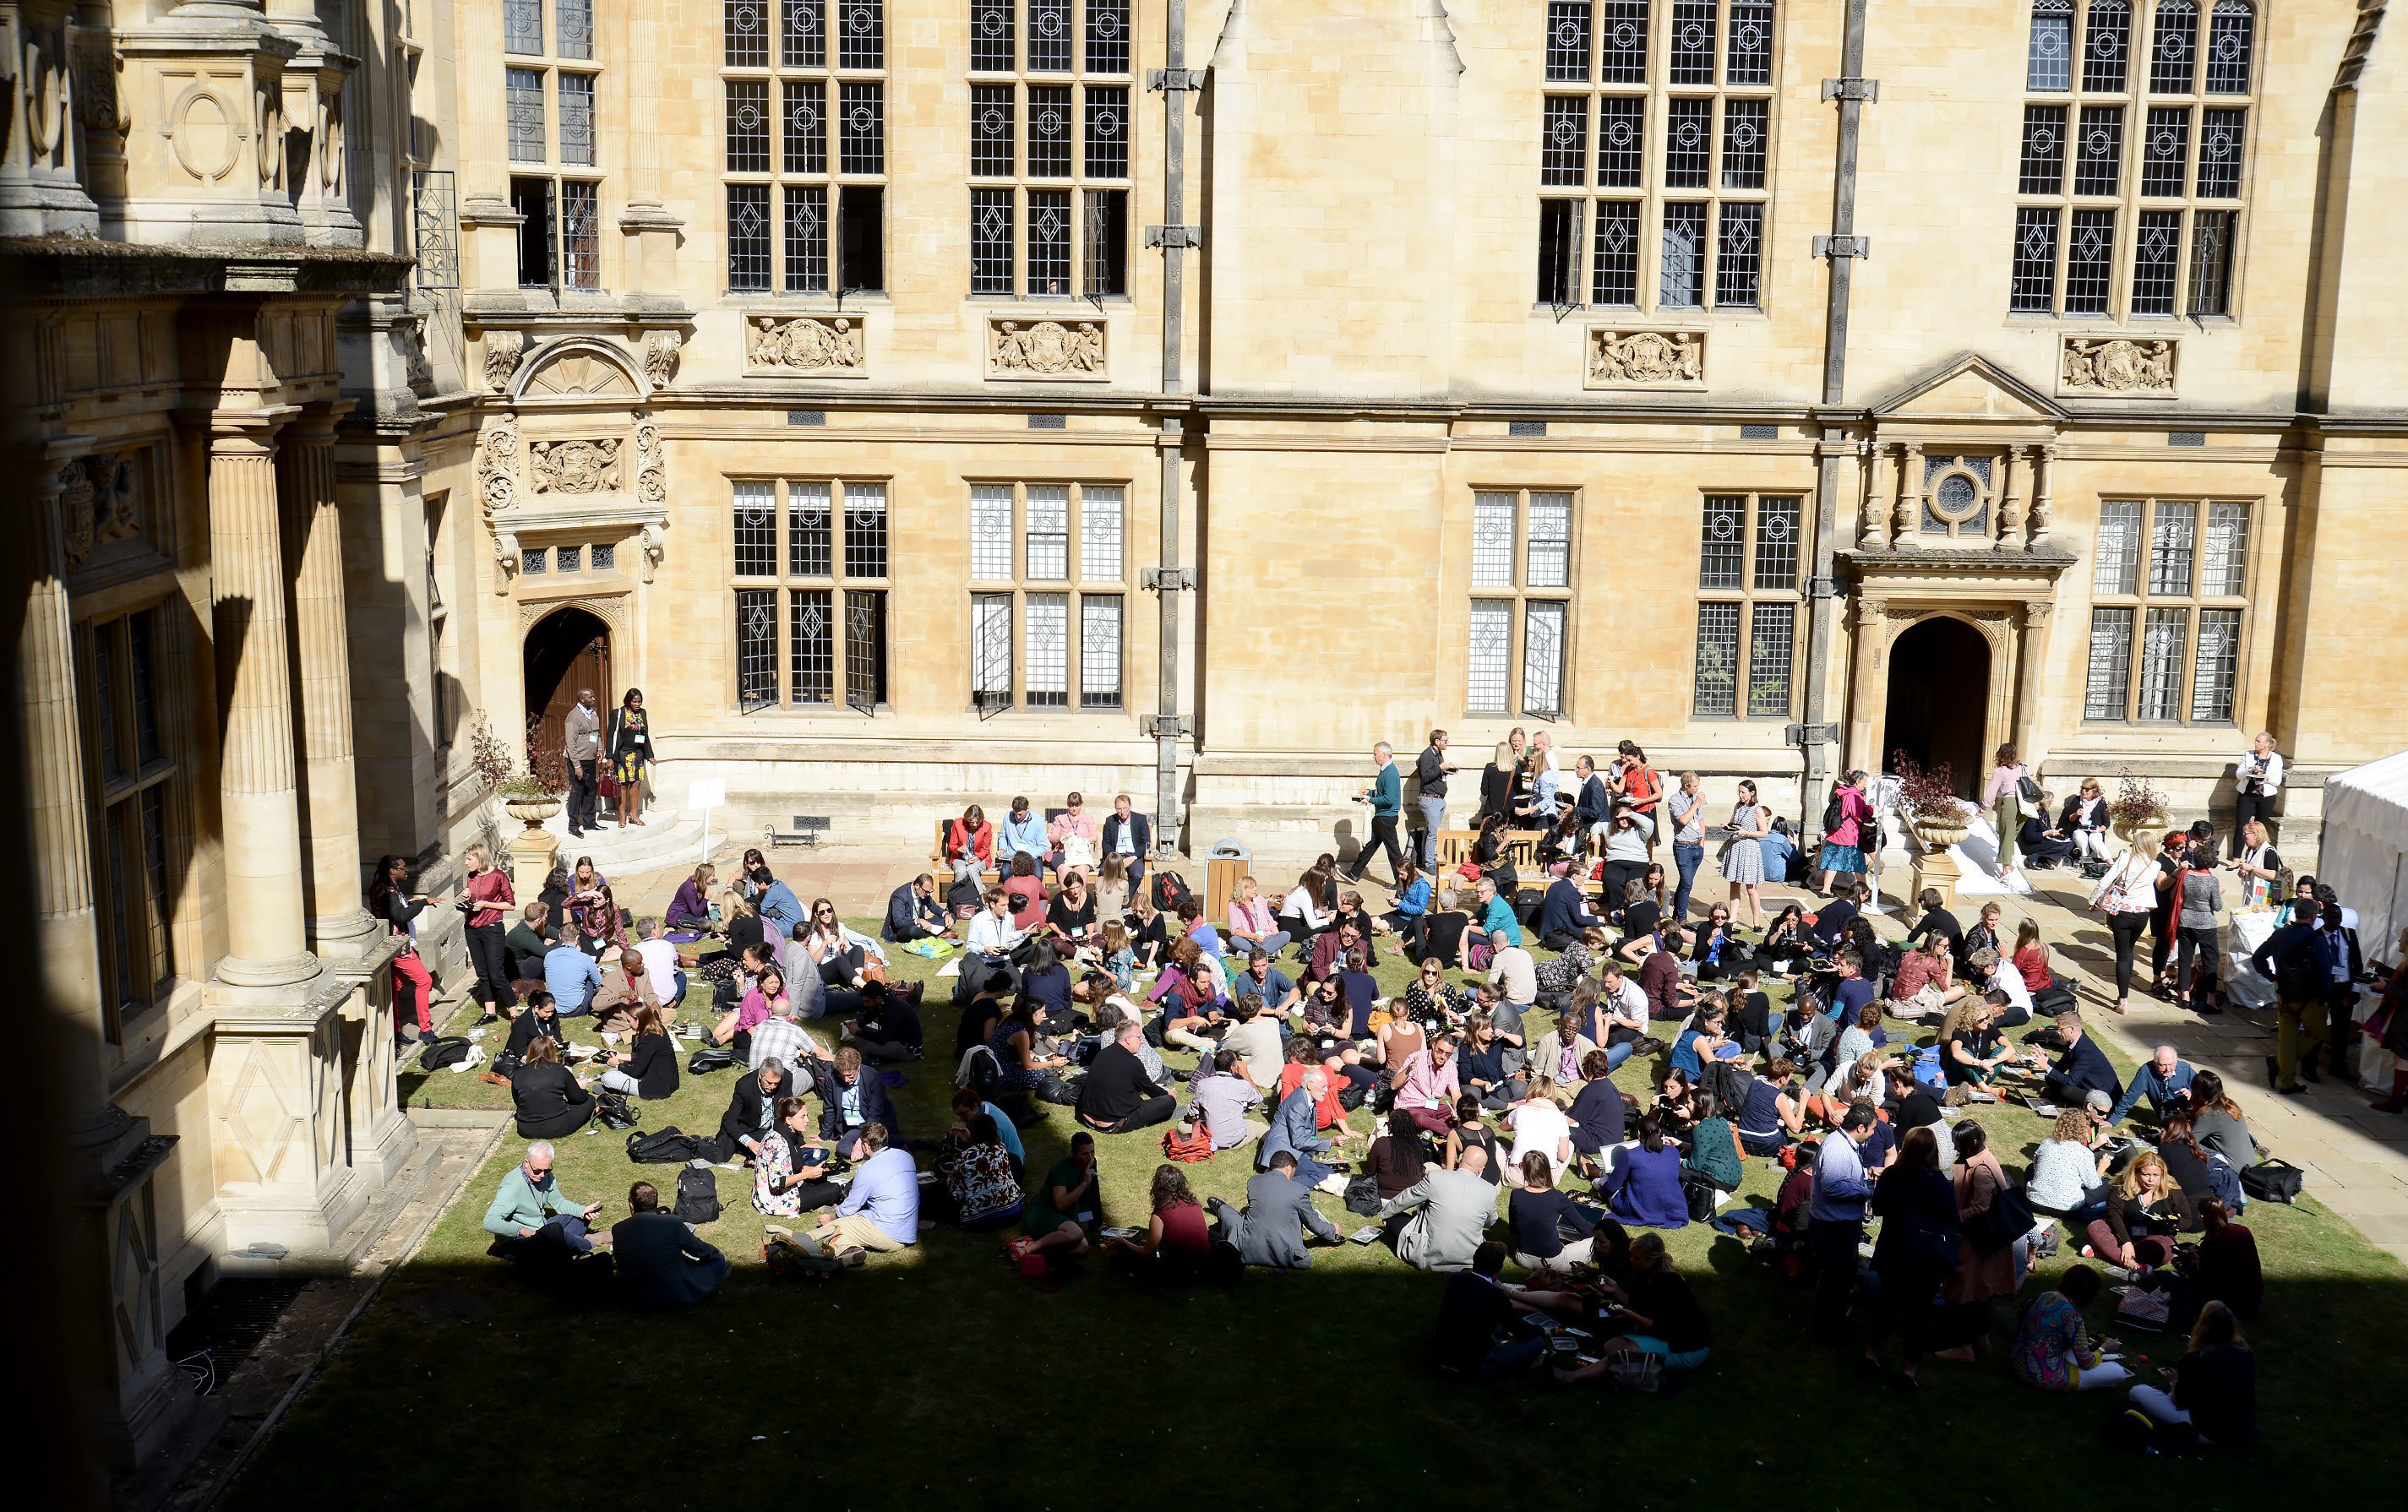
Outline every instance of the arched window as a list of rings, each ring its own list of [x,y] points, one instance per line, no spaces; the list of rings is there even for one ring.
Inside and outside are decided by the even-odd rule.
[[[2207,50],[2208,60],[2205,93],[2243,94],[2249,93],[2254,47],[2254,9],[2247,0],[2219,0],[2214,9]]]
[[[2028,62],[2028,89],[2036,92],[2066,92],[2071,88],[2071,60],[2073,10],[2071,0],[2037,0],[2033,7]]]
[[[2131,14],[2128,0],[2090,0],[2086,35],[2083,86],[2086,92],[2121,93],[2126,85],[2130,48]]]
[[[2198,30],[2198,9],[2194,0],[2161,0],[2155,14],[2151,61],[2150,92],[2161,94],[2184,94],[2192,93],[2196,75]]]

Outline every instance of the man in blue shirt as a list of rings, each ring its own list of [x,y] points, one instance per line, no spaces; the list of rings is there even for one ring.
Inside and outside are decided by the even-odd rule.
[[[552,994],[557,1013],[564,1018],[588,1014],[603,983],[595,960],[574,944],[574,931],[565,926],[542,959],[546,987]]]
[[[2179,1059],[2177,1049],[2169,1044],[2157,1047],[2152,1060],[2139,1068],[2107,1120],[2110,1125],[2119,1124],[2145,1094],[2159,1123],[2163,1122],[2171,1105],[2186,1101],[2195,1075],[2194,1068]]]
[[[1862,1007],[1875,999],[1876,985],[1862,976],[1862,956],[1855,950],[1842,951],[1836,961],[1840,980],[1834,991],[1831,1017],[1843,1027],[1856,1024]]]
[[[1246,969],[1232,987],[1233,994],[1251,991],[1259,995],[1266,1012],[1283,1020],[1300,1003],[1299,991],[1294,981],[1271,964],[1269,954],[1258,949],[1250,953]]]
[[[1398,886],[1403,863],[1398,828],[1401,810],[1401,777],[1393,760],[1392,747],[1383,740],[1373,747],[1376,773],[1372,784],[1357,794],[1357,801],[1369,803],[1370,813],[1370,836],[1359,849],[1348,880],[1360,883],[1375,849],[1383,849],[1391,867],[1392,887]]]
[[[1858,1247],[1862,1239],[1867,1204],[1872,1190],[1865,1176],[1860,1148],[1871,1136],[1878,1120],[1870,1102],[1859,1101],[1850,1105],[1838,1131],[1821,1140],[1813,1168],[1807,1235],[1808,1247],[1818,1267],[1811,1307],[1810,1331],[1823,1342],[1840,1342],[1844,1338],[1847,1307],[1859,1273]]]
[[[1012,858],[1023,853],[1030,855],[1041,871],[1050,849],[1042,820],[1034,813],[1026,796],[1014,796],[1008,818],[997,828],[996,860],[998,870],[1007,877],[1010,874]]]
[[[868,1155],[856,1166],[848,1193],[833,1215],[823,1219],[812,1236],[847,1264],[862,1264],[866,1249],[890,1253],[916,1244],[919,1223],[920,1185],[915,1162],[908,1152],[890,1147],[890,1133],[882,1123],[871,1122],[860,1131],[859,1143]]]

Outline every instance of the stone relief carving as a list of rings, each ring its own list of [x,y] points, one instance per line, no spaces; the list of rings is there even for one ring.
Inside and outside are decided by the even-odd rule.
[[[638,393],[638,382],[629,367],[622,365],[623,359],[574,348],[564,350],[556,346],[535,359],[539,364],[530,372],[522,391],[524,397],[564,396],[578,397],[614,395],[635,396]]]
[[[518,438],[515,418],[505,411],[485,434],[483,448],[477,465],[480,508],[493,541],[496,565],[495,592],[508,593],[511,578],[519,570],[521,556],[515,534],[502,519],[515,506]]]
[[[134,462],[118,454],[100,454],[70,462],[60,469],[62,540],[67,569],[76,571],[96,549],[140,535],[142,529]]]
[[[533,492],[589,493],[613,490],[619,487],[621,440],[614,438],[571,439],[534,441],[528,447]]]
[[[1105,329],[1102,322],[1088,321],[1067,322],[1046,319],[1025,324],[1014,320],[994,320],[989,322],[989,372],[996,376],[1018,378],[1102,378],[1106,371]]]
[[[89,130],[122,133],[130,123],[123,110],[117,80],[119,66],[108,35],[95,29],[80,28],[74,34],[76,106],[78,118]]]
[[[748,367],[854,374],[863,371],[862,332],[851,318],[809,316],[781,319],[770,316],[755,316],[746,326],[746,351]]]
[[[666,498],[664,465],[661,440],[657,424],[649,419],[638,422],[636,434],[638,459],[637,495],[645,504],[663,504]]]
[[[1589,332],[1585,381],[1588,387],[1688,385],[1701,384],[1705,348],[1704,334],[1694,332],[1623,331],[1593,327]]]
[[[489,330],[483,333],[485,378],[488,389],[494,392],[506,392],[523,356],[525,339],[523,333],[513,330]]]
[[[655,330],[646,335],[643,351],[645,371],[652,390],[657,392],[670,387],[679,367],[682,339],[679,332],[668,330]]]
[[[2177,343],[2170,339],[2088,338],[2067,336],[2062,343],[2060,376],[2061,389],[2172,396]]]

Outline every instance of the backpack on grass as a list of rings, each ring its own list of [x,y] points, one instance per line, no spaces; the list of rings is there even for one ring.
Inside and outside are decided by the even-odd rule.
[[[423,1069],[430,1071],[440,1069],[466,1061],[475,1048],[470,1040],[462,1036],[439,1036],[425,1041],[419,1051],[418,1063]]]
[[[651,1133],[630,1132],[625,1147],[630,1161],[638,1163],[663,1163],[684,1164],[701,1156],[701,1141],[672,1125]]]
[[[708,1168],[689,1166],[679,1173],[674,1211],[676,1217],[689,1224],[701,1224],[716,1220],[722,1214],[715,1172]]]

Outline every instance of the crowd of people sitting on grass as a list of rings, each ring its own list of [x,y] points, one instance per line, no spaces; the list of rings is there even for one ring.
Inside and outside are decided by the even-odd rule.
[[[936,865],[895,889],[878,939],[846,927],[824,897],[806,906],[753,850],[726,887],[701,866],[641,939],[707,948],[600,987],[575,900],[595,891],[584,864],[566,879],[573,936],[509,958],[524,1004],[502,996],[522,1133],[537,1140],[486,1220],[504,1253],[585,1250],[595,1215],[550,1184],[550,1145],[585,1124],[600,1093],[659,1098],[679,1085],[672,1034],[741,1069],[707,1155],[751,1169],[752,1203],[772,1224],[770,1262],[853,1266],[942,1225],[997,1235],[1006,1261],[1048,1290],[1089,1260],[1163,1285],[1312,1266],[1318,1246],[1383,1244],[1415,1269],[1447,1274],[1437,1344],[1446,1372],[1484,1378],[1543,1367],[1563,1381],[1675,1388],[1712,1355],[1712,1324],[1656,1234],[1705,1222],[1798,1279],[1811,1333],[1861,1348],[1867,1373],[1915,1390],[1925,1360],[1975,1361],[1995,1352],[1998,1299],[2021,1297],[2038,1262],[2073,1245],[2081,1260],[2010,1319],[2000,1357],[2019,1380],[2047,1391],[2128,1386],[2136,1411],[2218,1444],[2250,1436],[2255,1388],[2240,1330],[2263,1298],[2243,1176],[2260,1156],[2221,1078],[2164,1047],[2126,1083],[2093,1037],[2037,923],[1985,903],[1965,926],[1933,892],[1896,945],[1873,928],[1860,848],[1828,834],[1812,903],[1759,899],[1773,825],[1750,791],[1720,833],[1728,902],[1691,903],[1707,826],[1694,774],[1665,783],[1627,744],[1609,767],[1555,768],[1542,733],[1526,754],[1501,747],[1484,782],[1482,838],[1454,865],[1395,845],[1401,786],[1388,748],[1375,750],[1371,840],[1350,868],[1324,854],[1283,892],[1244,877],[1213,917],[1176,873],[1150,872],[1146,834],[1124,796],[1098,825],[1076,794],[1047,822],[1016,798],[998,825],[974,806],[945,825]],[[2206,1012],[2217,951],[2187,919],[2197,877],[2215,884],[2214,834],[2197,826],[2114,860],[2090,900],[2111,925],[2122,1013],[2143,927],[2157,985]],[[2281,994],[2285,1087],[2328,1048],[2346,1075],[2360,952],[2311,879],[2259,957]],[[880,1069],[940,1053],[957,1079],[949,1128],[907,1138]],[[2141,1383],[2117,1338],[2088,1334],[2086,1313],[2112,1281],[2128,1327],[2191,1332],[2192,1348],[2160,1386]],[[947,959],[956,1032],[949,1048],[924,1041],[922,986],[889,979],[890,947]],[[593,1091],[558,1063],[562,1016],[619,1011]],[[2026,1166],[1992,1145],[1984,1107],[2011,1101],[2053,1120]],[[1240,1203],[1197,1197],[1183,1168],[1238,1149],[1254,1168]],[[1522,878],[1493,840],[1500,821],[1549,820],[1540,876]],[[1106,1211],[1103,1162],[1154,1162],[1145,1213]],[[1034,1173],[1023,1134],[1052,1103],[1076,1126],[1064,1154]],[[1358,886],[1375,846],[1394,866],[1393,906],[1374,912]],[[1425,797],[1453,771],[1439,732],[1418,763]],[[1388,950],[1412,963],[1410,985],[1383,996],[1372,972]],[[1736,1200],[1752,1162],[1778,1174],[1770,1204]],[[2375,1021],[2408,996],[2404,940]],[[707,1270],[714,1257],[653,1248],[652,1264]],[[1636,1097],[1611,1078],[1635,1058],[1656,1079]],[[1650,849],[1659,829],[1673,840],[1669,869]]]

